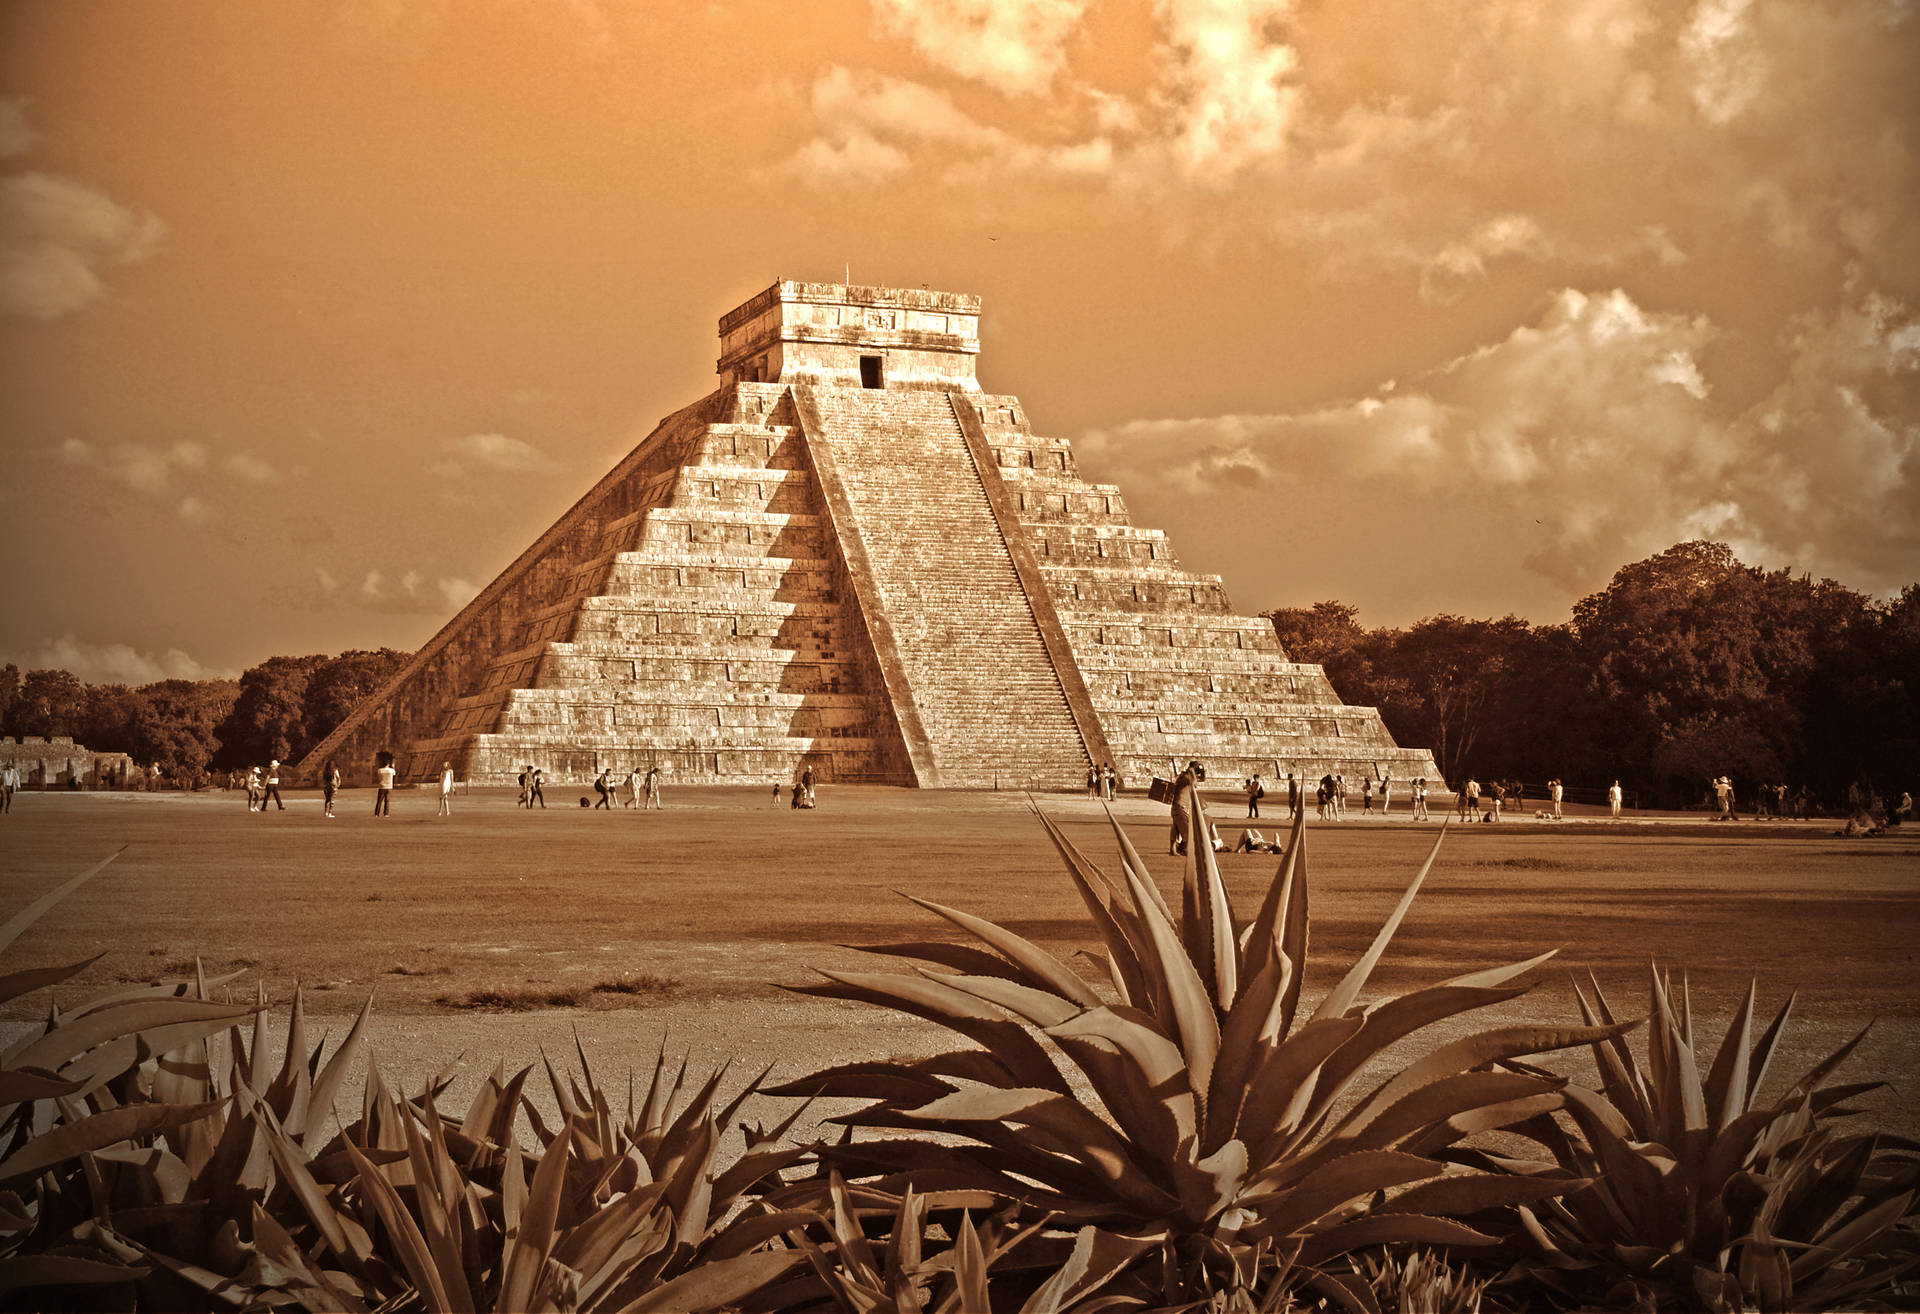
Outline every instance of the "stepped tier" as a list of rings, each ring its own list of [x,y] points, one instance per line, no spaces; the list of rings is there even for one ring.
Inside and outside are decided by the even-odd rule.
[[[1343,705],[1318,666],[1290,662],[1266,620],[1234,614],[1220,578],[1183,569],[1164,533],[1133,526],[1118,488],[1081,480],[1070,443],[1033,434],[1017,398],[983,394],[974,381],[978,299],[952,294],[781,282],[723,320],[722,387],[667,419],[415,655],[412,662],[300,764],[306,779],[334,759],[350,779],[365,779],[378,752],[393,752],[405,779],[429,779],[448,761],[464,779],[500,785],[531,764],[562,784],[659,764],[675,780],[767,783],[812,767],[817,779],[954,787],[1077,787],[1092,764],[1111,762],[1132,785],[1197,757],[1218,777],[1342,774],[1439,780],[1429,753],[1396,746],[1373,709]]]

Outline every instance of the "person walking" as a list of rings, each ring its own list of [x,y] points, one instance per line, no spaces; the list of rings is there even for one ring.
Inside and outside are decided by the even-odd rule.
[[[263,786],[260,768],[256,765],[249,767],[246,783],[249,813],[261,810]]]
[[[1102,768],[1102,784],[1105,801],[1111,802],[1114,798],[1117,784],[1117,773],[1112,763],[1108,762]]]
[[[532,768],[530,776],[528,805],[530,811],[536,803],[543,811],[546,807],[543,791],[543,770],[538,768]]]
[[[329,758],[322,769],[321,781],[323,792],[323,817],[329,819],[335,819],[334,804],[340,781],[340,777],[335,760]]]
[[[1302,783],[1292,771],[1286,774],[1287,781],[1288,813],[1290,821],[1300,815],[1302,808]]]
[[[1607,793],[1611,816],[1616,819],[1620,817],[1623,798],[1623,790],[1617,778],[1611,785]]]
[[[383,754],[384,761],[376,770],[376,796],[374,804],[374,816],[390,816],[390,799],[397,773],[391,756]]]
[[[278,759],[272,759],[267,772],[259,809],[262,814],[266,813],[268,801],[272,801],[280,812],[285,810],[284,803],[281,797],[279,787],[279,773],[280,763]]]
[[[1428,792],[1426,778],[1417,778],[1414,783],[1412,793],[1412,799],[1413,819],[1417,821],[1429,821],[1427,802]]]
[[[1391,785],[1390,775],[1383,775],[1379,788],[1380,803],[1383,820],[1390,811]]]
[[[644,798],[643,809],[663,809],[660,787],[660,770],[657,763],[650,765],[645,777]]]
[[[1363,779],[1363,815],[1370,816],[1373,809],[1373,782],[1371,776]]]
[[[1334,773],[1333,811],[1335,820],[1340,820],[1344,818],[1346,806],[1347,790],[1343,773]]]
[[[1260,819],[1259,803],[1264,794],[1264,787],[1260,775],[1256,772],[1246,783],[1245,787],[1248,801],[1248,810],[1247,815],[1249,819]]]
[[[1501,782],[1496,779],[1489,783],[1488,789],[1489,807],[1486,815],[1489,820],[1495,822],[1500,821],[1505,794],[1505,789]]]
[[[451,817],[451,800],[454,792],[455,778],[450,761],[444,761],[440,781],[439,811],[437,815]]]
[[[592,810],[611,810],[612,789],[610,783],[610,771],[603,768],[593,782],[593,787],[598,797]]]
[[[15,764],[10,761],[0,771],[0,813],[10,813],[13,798],[19,786],[19,773]]]
[[[1087,771],[1086,780],[1086,786],[1087,796],[1091,798],[1098,798],[1100,790],[1100,771],[1096,765],[1090,764]]]
[[[636,765],[630,769],[625,781],[626,798],[623,807],[638,808],[640,799],[640,774]]]

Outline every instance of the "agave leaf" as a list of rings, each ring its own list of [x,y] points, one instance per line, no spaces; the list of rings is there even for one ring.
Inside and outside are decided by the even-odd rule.
[[[1200,918],[1195,937],[1202,948],[1194,960],[1208,970],[1203,971],[1213,992],[1214,1008],[1221,1014],[1230,1009],[1238,993],[1238,957],[1235,945],[1233,912],[1210,840],[1211,830],[1198,789],[1189,793],[1190,836],[1188,865],[1198,885],[1197,896]]]
[[[713,1180],[713,1198],[728,1208],[749,1188],[763,1181],[777,1181],[781,1171],[808,1158],[813,1153],[810,1146],[793,1146],[784,1148],[751,1150],[733,1163]]]
[[[1507,982],[1543,964],[1560,952],[1556,949],[1547,951],[1526,960],[1498,967],[1479,970],[1451,978],[1438,984],[1443,986],[1484,988],[1502,986]]]
[[[359,1185],[384,1225],[405,1271],[429,1308],[440,1311],[451,1308],[440,1270],[426,1241],[386,1176],[365,1159],[358,1148],[349,1141],[344,1147],[359,1169]],[[531,1305],[525,1301],[507,1308],[528,1309]]]
[[[204,1025],[206,1035],[256,1011],[247,1006],[213,1004],[171,997],[134,1003],[93,1013],[60,1025],[41,1036],[18,1043],[4,1057],[5,1068],[29,1067],[56,1070],[93,1047],[121,1037],[151,1033],[158,1044],[157,1053],[184,1043],[194,1034],[193,1028]]]
[[[1143,968],[1156,993],[1166,997],[1171,1016],[1162,1019],[1171,1023],[1190,1074],[1190,1084],[1197,1100],[1205,1096],[1219,1044],[1218,1022],[1212,1000],[1193,961],[1187,956],[1173,927],[1160,911],[1156,894],[1149,894],[1142,881],[1130,870],[1126,873],[1129,889],[1148,935],[1149,949]]]
[[[17,997],[71,978],[99,961],[106,951],[75,963],[61,966],[27,970],[0,976],[0,1003],[5,1003]]]
[[[221,1108],[223,1101],[190,1106],[129,1104],[67,1122],[32,1138],[0,1163],[0,1184],[32,1177],[64,1161],[128,1140],[160,1134],[213,1114]]]
[[[1881,1202],[1825,1237],[1789,1262],[1789,1271],[1798,1280],[1848,1259],[1889,1231],[1897,1227],[1911,1215],[1916,1197],[1915,1192],[1907,1192]]]
[[[1606,1097],[1626,1116],[1639,1139],[1652,1139],[1658,1134],[1653,1122],[1652,1102],[1646,1078],[1640,1072],[1625,1041],[1618,1036],[1592,1047]],[[1589,972],[1594,997],[1591,1003],[1577,981],[1572,983],[1583,1020],[1587,1025],[1611,1025],[1616,1021],[1596,980]]]
[[[1159,1006],[1152,993],[1154,988],[1141,967],[1146,947],[1145,931],[1136,914],[1122,905],[1121,894],[1105,874],[1069,842],[1052,820],[1035,809],[1044,829],[1062,857],[1069,875],[1107,948],[1112,969],[1124,984],[1126,998],[1153,1011]],[[1123,846],[1128,845],[1123,831],[1109,810],[1109,822]]]
[[[672,1216],[659,1206],[659,1188],[627,1193],[601,1208],[558,1239],[552,1260],[580,1274],[578,1308],[591,1308],[598,1299],[614,1291],[640,1264],[659,1254],[672,1243]]]
[[[903,1103],[921,1103],[953,1089],[951,1083],[899,1064],[880,1062],[841,1065],[820,1070],[797,1079],[767,1088],[766,1094],[777,1097],[812,1097],[887,1100]]]
[[[992,1310],[988,1283],[989,1265],[980,1235],[968,1214],[963,1215],[957,1227],[954,1261],[954,1272],[960,1309],[978,1311]]]
[[[123,845],[97,864],[57,886],[29,904],[0,926],[0,952],[4,951],[29,927],[55,905],[102,870],[125,850],[127,846]]]
[[[1297,1262],[1304,1266],[1315,1266],[1339,1255],[1377,1245],[1417,1245],[1451,1247],[1489,1247],[1497,1243],[1497,1239],[1453,1220],[1412,1214],[1380,1214],[1365,1215],[1314,1234],[1303,1245]]]
[[[1425,1158],[1389,1150],[1361,1150],[1328,1159],[1303,1176],[1277,1189],[1269,1178],[1256,1179],[1241,1206],[1259,1213],[1256,1221],[1242,1231],[1254,1238],[1283,1238],[1308,1229],[1332,1215],[1336,1215],[1353,1200],[1408,1183],[1432,1178],[1444,1172],[1444,1165]]]
[[[1567,1176],[1546,1177],[1503,1174],[1449,1172],[1444,1176],[1414,1185],[1386,1202],[1374,1206],[1373,1212],[1385,1214],[1412,1213],[1448,1217],[1476,1214],[1494,1208],[1528,1205],[1586,1187],[1589,1179]]]
[[[545,1147],[520,1213],[519,1226],[506,1237],[506,1251],[502,1260],[498,1309],[519,1310],[531,1308],[532,1296],[544,1273],[554,1237],[554,1230],[565,1184],[566,1163],[571,1146],[572,1122],[564,1121],[554,1139]]]
[[[1085,1006],[1051,992],[1001,978],[956,976],[921,968],[920,975],[962,991],[1014,1014],[1034,1026],[1044,1028],[1057,1025],[1085,1010]],[[1092,1007],[1103,1006],[1096,1000]]]
[[[1325,996],[1312,1015],[1313,1019],[1342,1016],[1352,1007],[1384,952],[1388,943],[1404,918],[1433,864],[1446,835],[1444,823],[1427,858],[1366,952],[1354,964],[1339,984]]]
[[[1022,1306],[1021,1314],[1064,1314],[1068,1309],[1088,1309],[1084,1302],[1099,1292],[1117,1275],[1149,1248],[1151,1241],[1087,1225],[1077,1232],[1068,1259],[1057,1266],[1049,1277]]]
[[[1814,1065],[1791,1089],[1797,1091],[1812,1093],[1841,1064],[1866,1037],[1873,1024],[1871,1020],[1856,1035],[1827,1057]]]
[[[831,984],[796,988],[798,993],[876,1003],[936,1022],[975,1041],[1003,1065],[1017,1084],[1043,1086],[1065,1093],[1065,1082],[1040,1046],[1019,1025],[1006,1019],[998,1010],[971,995],[938,982],[886,975],[842,973],[820,970]]]
[[[1366,1122],[1343,1129],[1356,1146],[1385,1148],[1397,1145],[1407,1138],[1462,1113],[1538,1095],[1556,1093],[1559,1083],[1548,1082],[1532,1076],[1498,1072],[1473,1071],[1445,1077],[1413,1092],[1375,1114]]]
[[[1755,1044],[1749,1062],[1748,1087],[1745,1097],[1747,1105],[1751,1106],[1761,1085],[1767,1074],[1785,1025],[1797,1000],[1797,992],[1791,992],[1772,1021]]]
[[[1074,972],[1057,958],[1026,939],[987,920],[908,894],[909,900],[974,935],[1015,966],[1022,975],[1023,983],[1036,986],[1086,1007],[1098,1007],[1102,1001]]]
[[[1342,1126],[1364,1126],[1381,1108],[1390,1106],[1405,1095],[1445,1076],[1506,1059],[1594,1043],[1640,1025],[1637,1020],[1608,1027],[1513,1026],[1496,1028],[1441,1046],[1388,1080],[1342,1121]]]
[[[280,1223],[256,1203],[252,1210],[252,1233],[255,1250],[270,1267],[266,1275],[274,1278],[274,1289],[292,1294],[308,1307],[357,1312],[367,1308],[355,1296],[310,1263]]]
[[[1290,971],[1290,963],[1273,953],[1257,971],[1253,972],[1226,1018],[1220,1048],[1206,1100],[1207,1124],[1202,1140],[1203,1150],[1210,1152],[1231,1137],[1238,1124],[1241,1107],[1249,1091],[1253,1069],[1274,1047],[1266,1036],[1276,1025],[1283,979]]]
[[[1248,929],[1243,967],[1246,973],[1255,974],[1283,954],[1282,940],[1285,932],[1282,916],[1291,905],[1289,892],[1301,867],[1304,832],[1304,809],[1292,821],[1290,836],[1280,864]]]
[[[359,1269],[371,1252],[370,1240],[351,1215],[336,1209],[307,1166],[304,1152],[278,1123],[270,1107],[259,1096],[248,1090],[254,1119],[265,1147],[280,1175],[281,1181],[292,1193],[326,1243],[349,1268]],[[387,1180],[355,1153],[353,1157],[363,1182],[369,1171],[385,1185]]]
[[[1141,885],[1141,891],[1132,891],[1132,881],[1125,882],[1129,899],[1136,899],[1143,893],[1170,926],[1173,920],[1171,909],[1165,901],[1151,875],[1150,870],[1110,808],[1106,808],[1107,814],[1122,861],[1123,875],[1131,877]]]
[[[954,972],[974,975],[995,976],[1010,980],[1019,980],[1019,972],[1005,959],[996,954],[972,946],[945,941],[905,941],[883,944],[843,944],[838,947],[865,953],[918,960],[944,967]]]
[[[443,1155],[444,1147],[430,1147],[411,1118],[406,1124],[409,1160],[414,1177],[417,1223],[438,1274],[449,1308],[459,1314],[466,1314],[476,1308],[463,1263],[463,1241],[456,1214],[450,1214],[441,1187],[439,1165],[433,1162],[435,1151]]]
[[[1323,1065],[1364,1031],[1365,1019],[1349,1016],[1309,1021],[1266,1056],[1254,1072],[1236,1124],[1242,1139],[1246,1140],[1257,1164],[1271,1162],[1275,1145],[1287,1135],[1319,1098],[1332,1099],[1333,1092],[1327,1090]]]
[[[1150,1162],[1167,1163],[1184,1153],[1183,1148],[1195,1135],[1196,1106],[1177,1049],[1143,1019],[1133,1022],[1124,1014],[1131,1010],[1095,1010],[1047,1032],[1085,1075],[1104,1106],[1127,1137],[1143,1149]]]
[[[66,1079],[46,1069],[0,1069],[0,1118],[4,1118],[19,1103],[71,1095],[81,1090],[82,1082]]]
[[[1703,1090],[1710,1117],[1709,1129],[1715,1133],[1745,1111],[1748,1094],[1748,1068],[1752,1043],[1752,1019],[1757,996],[1757,981],[1750,981],[1749,989],[1725,1035],[1712,1064]]]

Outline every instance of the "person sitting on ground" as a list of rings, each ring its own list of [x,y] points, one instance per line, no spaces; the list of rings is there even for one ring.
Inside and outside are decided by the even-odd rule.
[[[1248,828],[1243,831],[1238,844],[1234,847],[1233,852],[1238,853],[1246,853],[1267,851],[1269,845],[1262,833],[1258,829]]]
[[[1208,829],[1209,847],[1216,853],[1228,851],[1228,847],[1219,831],[1218,824],[1214,822],[1209,822]]]

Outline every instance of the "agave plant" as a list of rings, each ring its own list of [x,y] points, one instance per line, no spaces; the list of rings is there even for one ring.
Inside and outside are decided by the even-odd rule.
[[[1915,1204],[1920,1197],[1920,1145],[1896,1137],[1844,1133],[1834,1124],[1853,1112],[1849,1103],[1882,1083],[1827,1084],[1865,1034],[1864,1030],[1767,1102],[1760,1095],[1794,1004],[1791,996],[1756,1040],[1753,1031],[1757,990],[1751,985],[1703,1077],[1699,1068],[1688,992],[1656,969],[1650,975],[1651,1016],[1644,1068],[1618,1036],[1593,1044],[1601,1091],[1568,1085],[1563,1092],[1571,1130],[1548,1118],[1518,1128],[1550,1151],[1548,1162],[1505,1161],[1496,1166],[1589,1179],[1582,1188],[1520,1210],[1536,1250],[1528,1275],[1572,1304],[1599,1302],[1642,1309],[1803,1311],[1864,1308],[1874,1301],[1911,1309],[1918,1290],[1898,1285],[1920,1266]],[[1592,996],[1574,986],[1586,1021],[1608,1023],[1613,1013],[1591,976]]]
[[[208,979],[196,968],[194,979],[118,992],[62,1013],[0,1056],[0,1303],[65,1301],[90,1285],[109,1308],[284,1306],[352,1310],[420,1304],[434,1309],[701,1309],[738,1302],[805,1259],[780,1236],[785,1226],[750,1225],[748,1203],[807,1151],[779,1143],[792,1121],[764,1131],[737,1118],[759,1077],[726,1102],[718,1097],[725,1069],[694,1085],[660,1053],[643,1095],[630,1082],[624,1119],[581,1056],[582,1080],[546,1070],[562,1118],[549,1129],[524,1091],[530,1068],[509,1079],[496,1070],[457,1123],[437,1107],[452,1073],[437,1073],[411,1101],[394,1096],[370,1063],[359,1117],[336,1132],[338,1096],[362,1052],[371,1002],[329,1059],[324,1036],[310,1045],[301,994],[295,991],[281,1063],[270,1064],[265,1002],[218,1004],[209,997],[228,978]],[[85,963],[0,977],[0,1002],[72,977]],[[104,862],[31,905],[0,930],[0,950],[65,894],[99,871]],[[524,1152],[515,1137],[523,1115],[536,1146]],[[746,1146],[736,1155],[725,1139],[737,1126]]]
[[[1431,854],[1370,947],[1313,1007],[1301,1003],[1308,948],[1308,866],[1303,819],[1296,819],[1285,857],[1252,918],[1238,916],[1207,846],[1191,845],[1177,920],[1123,830],[1108,814],[1121,857],[1118,881],[1101,872],[1036,808],[1091,918],[1104,982],[1087,981],[1066,962],[988,920],[915,898],[985,947],[934,942],[876,947],[879,952],[921,960],[916,975],[829,972],[805,993],[882,1004],[938,1023],[971,1043],[921,1060],[837,1066],[771,1092],[859,1099],[865,1106],[838,1119],[861,1134],[821,1151],[828,1168],[875,1189],[986,1192],[1057,1229],[1095,1228],[1138,1244],[1142,1256],[1107,1286],[1108,1295],[1155,1302],[1213,1299],[1249,1305],[1303,1283],[1357,1309],[1372,1306],[1366,1282],[1332,1259],[1385,1242],[1470,1247],[1494,1241],[1452,1216],[1542,1199],[1579,1183],[1453,1165],[1436,1156],[1464,1136],[1557,1109],[1561,1081],[1548,1075],[1487,1070],[1500,1060],[1614,1038],[1633,1024],[1498,1027],[1428,1046],[1380,1073],[1381,1053],[1466,1012],[1513,999],[1527,988],[1509,984],[1549,955],[1456,978],[1362,1007],[1364,986],[1434,862]],[[1203,804],[1193,799],[1190,834],[1208,834]]]

